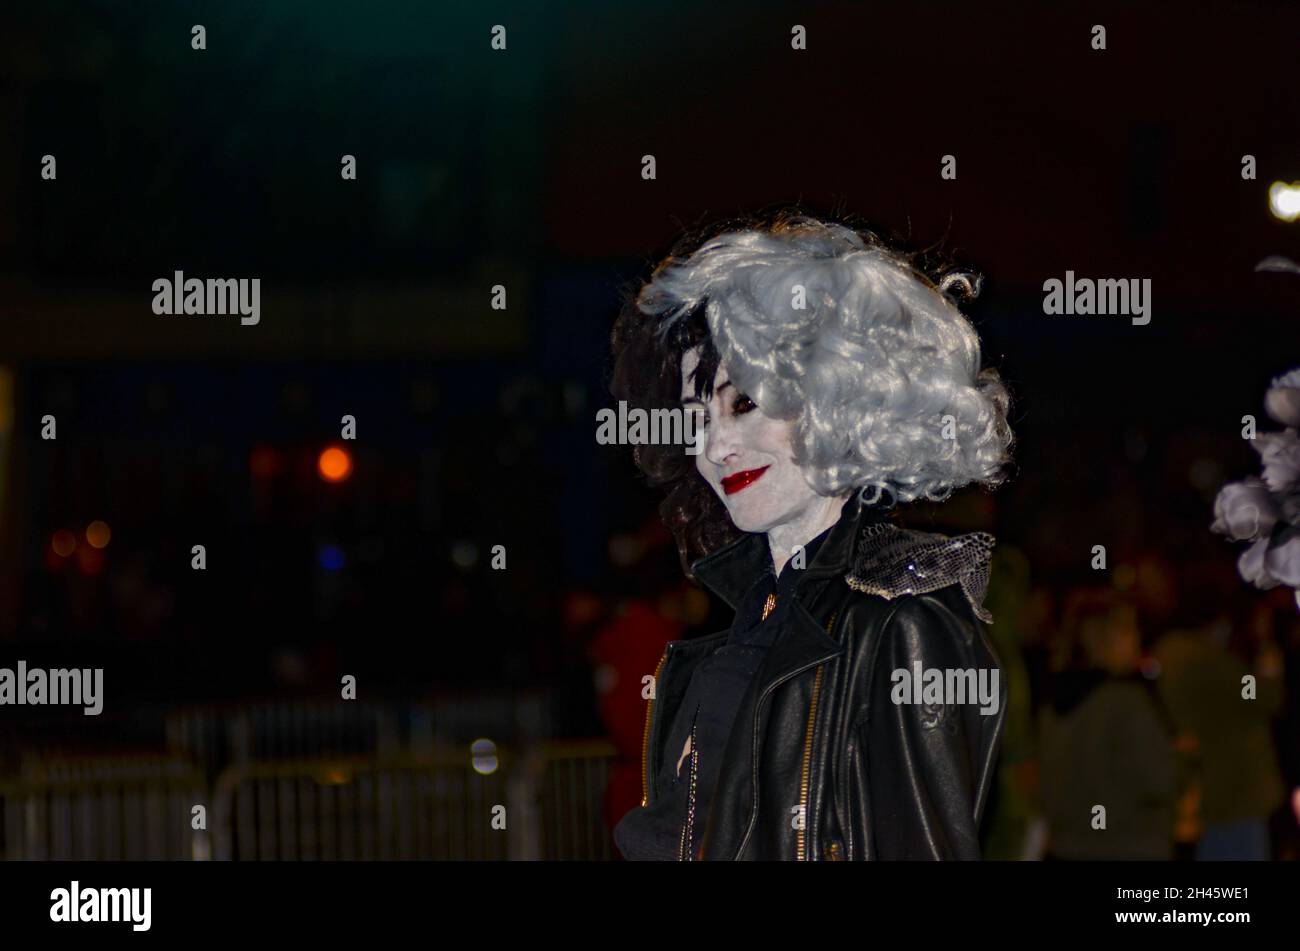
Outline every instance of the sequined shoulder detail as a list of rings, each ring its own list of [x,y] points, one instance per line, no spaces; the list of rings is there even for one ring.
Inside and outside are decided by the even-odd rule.
[[[890,600],[905,594],[925,594],[958,582],[978,618],[986,623],[993,623],[992,615],[983,606],[988,580],[992,550],[996,542],[994,536],[984,532],[975,532],[952,536],[903,528],[888,521],[867,525],[859,542],[853,566],[845,578],[851,588]]]

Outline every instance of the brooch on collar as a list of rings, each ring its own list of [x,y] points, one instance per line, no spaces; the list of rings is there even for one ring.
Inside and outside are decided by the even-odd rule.
[[[993,623],[992,615],[983,606],[988,580],[992,549],[996,542],[994,536],[982,531],[953,536],[902,528],[890,522],[880,522],[865,527],[854,558],[854,565],[844,579],[852,589],[891,600],[905,594],[917,595],[931,592],[955,583],[959,585],[977,617],[986,623]]]

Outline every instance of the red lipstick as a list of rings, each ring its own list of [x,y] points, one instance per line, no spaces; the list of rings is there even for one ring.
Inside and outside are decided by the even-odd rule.
[[[721,484],[727,495],[734,494],[744,489],[759,479],[767,470],[770,466],[765,466],[757,469],[746,470],[727,476],[721,480]]]

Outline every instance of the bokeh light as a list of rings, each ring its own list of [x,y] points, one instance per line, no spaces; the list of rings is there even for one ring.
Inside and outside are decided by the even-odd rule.
[[[87,526],[85,534],[87,542],[95,549],[103,549],[108,545],[111,538],[111,531],[108,525],[102,520],[95,520]]]
[[[321,452],[318,461],[318,470],[321,477],[327,482],[340,482],[348,478],[351,472],[352,464],[349,454],[343,449],[336,447],[330,447]]]
[[[475,771],[483,775],[493,774],[499,767],[496,744],[490,739],[482,738],[474,741],[471,747],[472,766]]]
[[[1300,218],[1300,183],[1289,183],[1277,181],[1272,184],[1269,191],[1269,205],[1271,213],[1280,220],[1290,222]]]
[[[337,545],[325,545],[318,550],[318,562],[322,568],[328,571],[339,571],[344,567],[345,559],[342,551]]]

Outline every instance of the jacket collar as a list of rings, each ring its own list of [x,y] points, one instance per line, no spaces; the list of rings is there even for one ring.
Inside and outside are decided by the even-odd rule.
[[[692,573],[701,583],[734,609],[764,571],[771,569],[771,558],[766,535],[761,533],[746,533],[736,541],[694,563]],[[840,519],[833,525],[810,564],[804,569],[795,589],[797,597],[806,584],[816,580],[847,573],[851,567],[854,551],[863,526],[887,518],[885,510],[877,506],[862,503],[857,492],[845,504]]]

